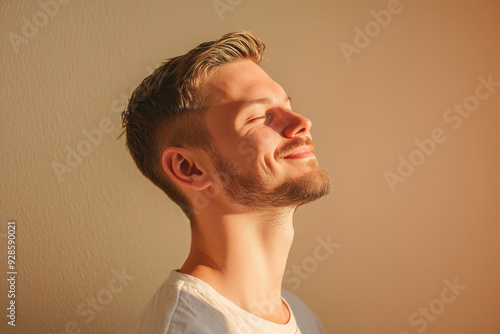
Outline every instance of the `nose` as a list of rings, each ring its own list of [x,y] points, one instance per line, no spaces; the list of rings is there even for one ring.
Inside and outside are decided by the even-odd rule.
[[[299,137],[307,135],[313,123],[307,118],[288,109],[281,109],[280,111],[275,113],[273,123],[274,130],[280,133],[283,137],[290,138]]]

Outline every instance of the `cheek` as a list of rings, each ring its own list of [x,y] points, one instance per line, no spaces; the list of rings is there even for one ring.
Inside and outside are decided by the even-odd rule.
[[[231,144],[235,142],[236,138],[235,134],[232,132],[226,127],[217,127],[216,131],[213,132],[212,136],[214,139],[215,144],[223,151],[227,151],[230,148]]]
[[[209,112],[206,116],[206,123],[208,130],[214,141],[215,146],[219,148],[220,151],[226,152],[231,147],[231,143],[235,143],[234,142],[236,138],[234,119],[227,117],[223,118],[218,115],[213,115]]]
[[[219,153],[226,161],[231,160],[239,160],[241,156],[240,150],[246,148],[243,144],[243,140],[235,133],[226,128],[224,132],[224,130],[217,132],[215,136],[212,135],[214,141],[214,145]]]
[[[262,129],[260,131],[253,133],[251,140],[255,152],[253,161],[248,161],[248,164],[254,166],[256,170],[265,175],[275,174],[280,173],[281,168],[279,162],[275,158],[275,153],[280,143],[280,137],[271,129]]]
[[[272,148],[274,147],[276,140],[276,134],[271,131],[263,131],[259,133],[257,139],[259,142],[263,147]]]
[[[272,131],[261,131],[252,133],[252,135],[245,138],[240,138],[239,152],[246,154],[245,161],[251,163],[263,158],[266,159],[274,157],[274,152],[277,146],[276,136],[273,135]]]

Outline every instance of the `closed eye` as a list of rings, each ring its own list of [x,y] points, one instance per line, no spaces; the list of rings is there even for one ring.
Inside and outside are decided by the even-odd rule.
[[[261,116],[250,119],[248,122],[252,122],[260,119],[264,119],[268,117],[264,115],[265,116]]]

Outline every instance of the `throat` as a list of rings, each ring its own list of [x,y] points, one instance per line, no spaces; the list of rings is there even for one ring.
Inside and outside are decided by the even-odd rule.
[[[290,320],[290,313],[281,296],[281,287],[288,257],[294,234],[292,216],[285,222],[270,224],[264,224],[262,217],[246,217],[240,216],[222,217],[218,220],[207,222],[199,221],[199,228],[196,234],[192,234],[192,241],[190,253],[180,271],[198,278],[210,285],[218,293],[244,310],[266,320],[276,323],[285,324]]]

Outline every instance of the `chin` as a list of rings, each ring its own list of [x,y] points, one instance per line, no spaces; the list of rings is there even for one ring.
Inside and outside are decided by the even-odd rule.
[[[278,187],[275,191],[276,198],[282,198],[283,204],[294,205],[301,205],[309,203],[329,194],[331,190],[332,184],[331,178],[329,176],[324,170],[318,168],[308,172],[292,180],[286,182]]]

